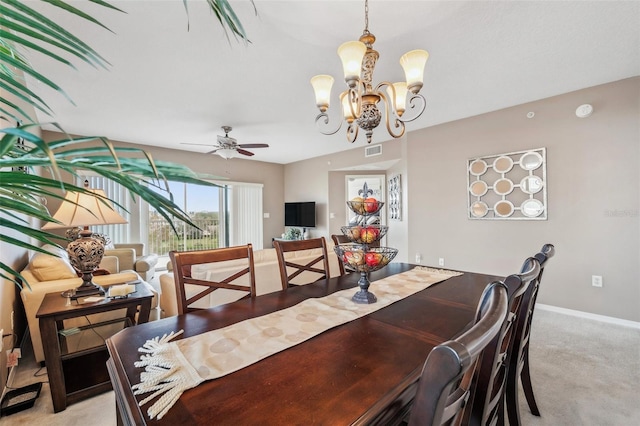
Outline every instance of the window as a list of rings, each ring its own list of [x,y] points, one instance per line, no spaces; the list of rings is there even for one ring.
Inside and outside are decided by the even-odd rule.
[[[169,182],[169,187],[174,201],[182,210],[186,212],[199,229],[193,227],[177,219],[172,222],[176,232],[172,229],[171,224],[154,209],[150,207],[147,222],[149,251],[163,256],[174,250],[182,251],[189,250],[211,249],[226,246],[224,213],[225,209],[225,196],[226,188],[191,184],[179,182]],[[166,192],[158,190],[162,194],[166,196]]]
[[[177,219],[172,222],[177,232],[172,229],[171,224],[154,209],[137,197],[135,203],[125,188],[101,176],[87,177],[92,188],[103,189],[110,198],[124,206],[128,212],[118,207],[118,211],[130,222],[125,225],[109,225],[92,227],[93,231],[109,235],[114,243],[139,242],[145,243],[147,252],[165,256],[172,250],[192,250],[207,249],[252,243],[254,250],[263,249],[262,184],[230,182],[216,182],[220,186],[207,186],[176,182],[168,182],[175,203],[186,212],[199,229],[192,227]],[[160,194],[167,195],[166,191],[158,190]]]

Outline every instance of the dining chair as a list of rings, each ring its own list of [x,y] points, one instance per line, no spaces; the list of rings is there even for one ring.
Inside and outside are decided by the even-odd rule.
[[[474,392],[465,411],[463,424],[475,425],[496,425],[500,426],[505,424],[505,401],[507,370],[512,352],[515,327],[522,297],[539,274],[540,270],[540,265],[537,259],[530,257],[525,262],[520,273],[509,275],[503,282],[507,289],[508,303],[508,313],[499,333],[495,337],[482,354],[479,365],[474,374],[473,382]]]
[[[493,340],[501,329],[507,315],[508,305],[507,289],[502,282],[493,282],[486,287],[477,308],[475,322],[471,328],[459,337],[436,346],[429,354],[423,368],[409,417],[409,426],[421,426],[458,424],[464,411],[465,406],[472,392],[470,377],[474,371],[482,353]]]
[[[348,237],[343,234],[332,234],[331,237],[335,245],[346,244],[350,243],[351,242]],[[344,275],[345,271],[343,262],[339,259],[338,261],[339,269],[340,276]]]
[[[184,314],[201,308],[196,307],[192,305],[217,290],[223,289],[241,291],[247,293],[244,297],[256,297],[256,292],[254,262],[252,244],[224,248],[189,251],[171,251],[169,255],[171,260],[176,288],[178,314]],[[204,270],[200,273],[194,267],[198,265],[232,261],[236,261],[220,266],[229,269],[229,275],[222,280],[214,281],[208,279],[208,275]]]
[[[325,237],[316,238],[314,239],[285,241],[274,241],[274,245],[277,255],[279,266],[282,286],[283,290],[296,285],[303,285],[323,279],[329,278],[329,263]],[[321,249],[319,255],[306,263],[296,263],[296,257],[295,252],[313,250],[315,249]]]
[[[555,247],[551,244],[545,244],[539,253],[534,256],[540,264],[539,274],[522,298],[514,335],[512,355],[508,368],[506,395],[506,405],[509,424],[513,426],[521,425],[519,409],[518,381],[521,381],[525,397],[532,414],[540,417],[540,412],[536,403],[530,376],[529,361],[529,346],[532,320],[539,288],[546,262],[555,255]]]

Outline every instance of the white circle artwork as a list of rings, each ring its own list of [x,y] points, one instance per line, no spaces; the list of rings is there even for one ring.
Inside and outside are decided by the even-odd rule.
[[[513,152],[472,158],[467,160],[467,177],[468,219],[547,220],[547,209],[546,147]]]

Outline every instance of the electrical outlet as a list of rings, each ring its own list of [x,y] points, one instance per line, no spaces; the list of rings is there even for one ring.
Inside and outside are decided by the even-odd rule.
[[[421,255],[420,253],[416,253],[415,260],[416,263],[419,264],[421,263],[422,259]]]
[[[603,280],[602,276],[592,275],[592,286],[597,287],[603,287]]]
[[[445,266],[445,259],[443,258],[439,258],[438,262],[439,266]]]

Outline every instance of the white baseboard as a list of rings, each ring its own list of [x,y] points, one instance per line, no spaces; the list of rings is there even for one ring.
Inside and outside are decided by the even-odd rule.
[[[640,329],[640,322],[631,321],[618,318],[601,315],[580,311],[548,305],[537,303],[536,308],[555,312],[573,316],[591,319],[602,322],[614,324],[633,328]]]

